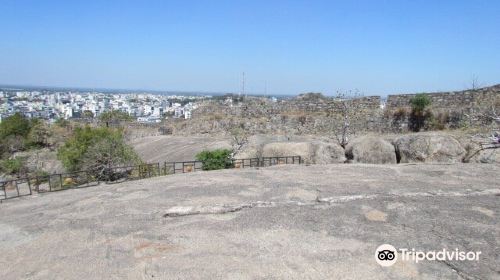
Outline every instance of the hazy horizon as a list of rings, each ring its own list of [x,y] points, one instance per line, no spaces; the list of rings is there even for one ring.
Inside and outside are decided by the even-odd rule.
[[[86,1],[82,2],[62,1],[2,1],[3,15],[0,19],[3,43],[0,47],[0,84],[71,88],[94,88],[183,92],[236,93],[241,91],[242,73],[245,72],[245,91],[250,94],[295,95],[306,92],[321,92],[330,96],[337,90],[358,90],[366,95],[381,95],[462,90],[469,87],[474,75],[483,87],[500,83],[500,16],[500,2],[494,1],[417,1],[361,1],[357,2],[335,1],[256,1],[249,2],[227,1],[212,3],[201,1],[111,1]]]

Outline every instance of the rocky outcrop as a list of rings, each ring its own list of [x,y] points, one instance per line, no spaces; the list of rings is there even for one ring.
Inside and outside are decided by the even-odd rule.
[[[437,162],[450,163],[461,162],[466,152],[465,150],[456,139],[449,135],[433,134],[412,134],[408,135],[402,136],[394,140],[394,144],[398,158],[400,163],[429,162]]]
[[[397,162],[395,150],[394,146],[390,143],[378,137],[372,136],[364,136],[366,137],[357,138],[347,145],[346,150],[346,154],[348,159],[353,162],[358,163],[381,164],[396,164]]]
[[[296,155],[301,156],[303,163],[319,164],[338,163],[342,163],[346,161],[344,149],[340,145],[333,143],[328,143],[320,141],[315,141],[313,142],[276,142],[265,144],[262,149],[262,156],[266,157],[281,156],[287,156]]]
[[[464,145],[465,149],[467,152],[464,157],[463,161],[467,163],[495,163],[500,164],[500,149],[496,148],[497,149],[484,149],[476,142],[471,142]],[[492,141],[486,138],[484,142]]]
[[[493,163],[500,164],[500,149],[486,149],[480,151],[470,159],[469,158],[469,162],[482,163]]]
[[[21,158],[25,159],[26,166],[30,172],[43,171],[49,173],[60,173],[65,172],[61,161],[57,157],[57,152],[51,150],[47,148],[37,149],[20,152],[15,153],[13,157],[16,158]]]

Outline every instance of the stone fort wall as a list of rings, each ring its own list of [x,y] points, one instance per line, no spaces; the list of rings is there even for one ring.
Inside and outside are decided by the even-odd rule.
[[[482,102],[487,102],[497,100],[500,96],[500,85],[496,85],[496,86],[474,90],[459,91],[451,92],[425,93],[432,100],[431,108],[438,109],[443,109],[457,111],[467,110],[482,105]],[[389,95],[387,99],[386,108],[390,109],[405,108],[410,109],[410,100],[417,94],[405,94],[403,95]]]
[[[370,96],[344,101],[329,97],[322,97],[302,98],[300,97],[272,102],[264,98],[254,97],[249,97],[241,106],[233,106],[211,103],[210,106],[203,106],[195,112],[201,114],[218,112],[225,115],[256,116],[279,114],[285,114],[293,112],[316,113],[326,113],[337,112],[341,110],[342,102],[349,102],[350,106],[362,111],[379,111],[385,104],[385,109],[390,111],[402,108],[407,109],[411,109],[410,100],[417,94],[401,94],[397,95],[389,95],[384,105],[381,96]],[[447,92],[425,93],[431,100],[431,108],[452,111],[462,111],[484,105],[484,102],[494,102],[500,98],[500,85],[474,90]]]
[[[234,126],[243,126],[255,133],[280,133],[321,134],[330,131],[343,122],[342,109],[345,103],[349,106],[352,116],[350,120],[352,127],[359,131],[401,131],[408,127],[408,116],[396,118],[395,112],[403,110],[410,112],[410,101],[416,94],[389,95],[385,103],[380,96],[370,96],[345,100],[340,100],[315,94],[306,94],[294,98],[281,100],[274,102],[266,98],[256,97],[247,97],[243,103],[228,104],[221,101],[210,100],[193,112],[193,120],[181,121],[181,129],[174,129],[174,133],[195,134],[201,131],[205,133],[223,133]],[[500,85],[492,87],[471,90],[452,92],[426,93],[432,101],[431,109],[436,115],[444,113],[453,115],[455,124],[464,116],[473,111],[486,106],[494,106],[500,113]]]

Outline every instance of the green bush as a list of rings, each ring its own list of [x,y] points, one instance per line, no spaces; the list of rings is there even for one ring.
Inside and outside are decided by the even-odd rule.
[[[45,178],[45,182],[46,181],[49,179],[47,178],[50,174],[50,173],[46,171],[37,169],[34,173],[34,177]]]
[[[423,94],[418,94],[410,100],[410,104],[412,108],[409,118],[409,127],[412,131],[417,132],[426,126],[426,124],[433,116],[431,111],[427,108],[431,103],[431,99],[427,95]]]
[[[75,129],[74,135],[58,150],[58,157],[62,162],[64,167],[70,172],[82,170],[91,170],[96,173],[94,175],[101,178],[106,177],[111,177],[113,172],[110,167],[139,164],[140,160],[138,156],[133,149],[124,142],[123,136],[120,130],[107,128],[90,128],[89,126]]]
[[[108,127],[110,123],[116,123],[122,121],[131,121],[133,118],[131,116],[124,112],[116,110],[111,110],[113,111],[109,111],[102,113],[99,117],[99,121],[105,123],[107,128]]]
[[[2,121],[0,124],[0,156],[8,157],[15,152],[24,150],[30,147],[40,147],[47,146],[48,141],[47,140],[50,135],[50,131],[45,122],[38,119],[29,119],[18,112]]]
[[[203,170],[215,170],[229,168],[233,167],[231,156],[231,151],[227,149],[218,149],[210,151],[203,151],[197,154],[195,158],[203,163]]]
[[[0,166],[3,172],[10,175],[19,175],[25,172],[26,171],[25,162],[23,159],[19,158],[14,158],[16,159],[7,159],[1,162]]]
[[[32,122],[30,130],[27,136],[26,135],[27,144],[32,147],[43,147],[48,146],[48,140],[51,135],[51,131],[45,122],[35,119],[36,120],[32,120]]]
[[[415,97],[411,98],[410,103],[413,111],[418,111],[423,112],[430,104],[431,106],[431,99],[425,94],[417,94]]]
[[[30,120],[25,117],[19,113],[15,113],[15,114],[11,116],[4,119],[0,124],[0,139],[4,139],[10,136],[20,136],[26,138],[30,131],[31,125]]]

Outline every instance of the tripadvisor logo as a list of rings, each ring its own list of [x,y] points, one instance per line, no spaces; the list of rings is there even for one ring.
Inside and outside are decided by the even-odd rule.
[[[481,251],[460,251],[459,249],[451,250],[443,249],[436,251],[420,251],[413,249],[400,248],[399,251],[393,246],[389,244],[383,244],[378,247],[375,252],[375,259],[378,264],[385,267],[392,266],[398,259],[398,255],[402,261],[411,261],[418,263],[423,260],[432,261],[436,260],[441,261],[447,260],[452,261],[478,261]]]
[[[392,266],[397,260],[397,250],[391,245],[387,244],[383,244],[378,247],[375,252],[375,258],[377,262],[379,265],[387,267],[388,266]]]

